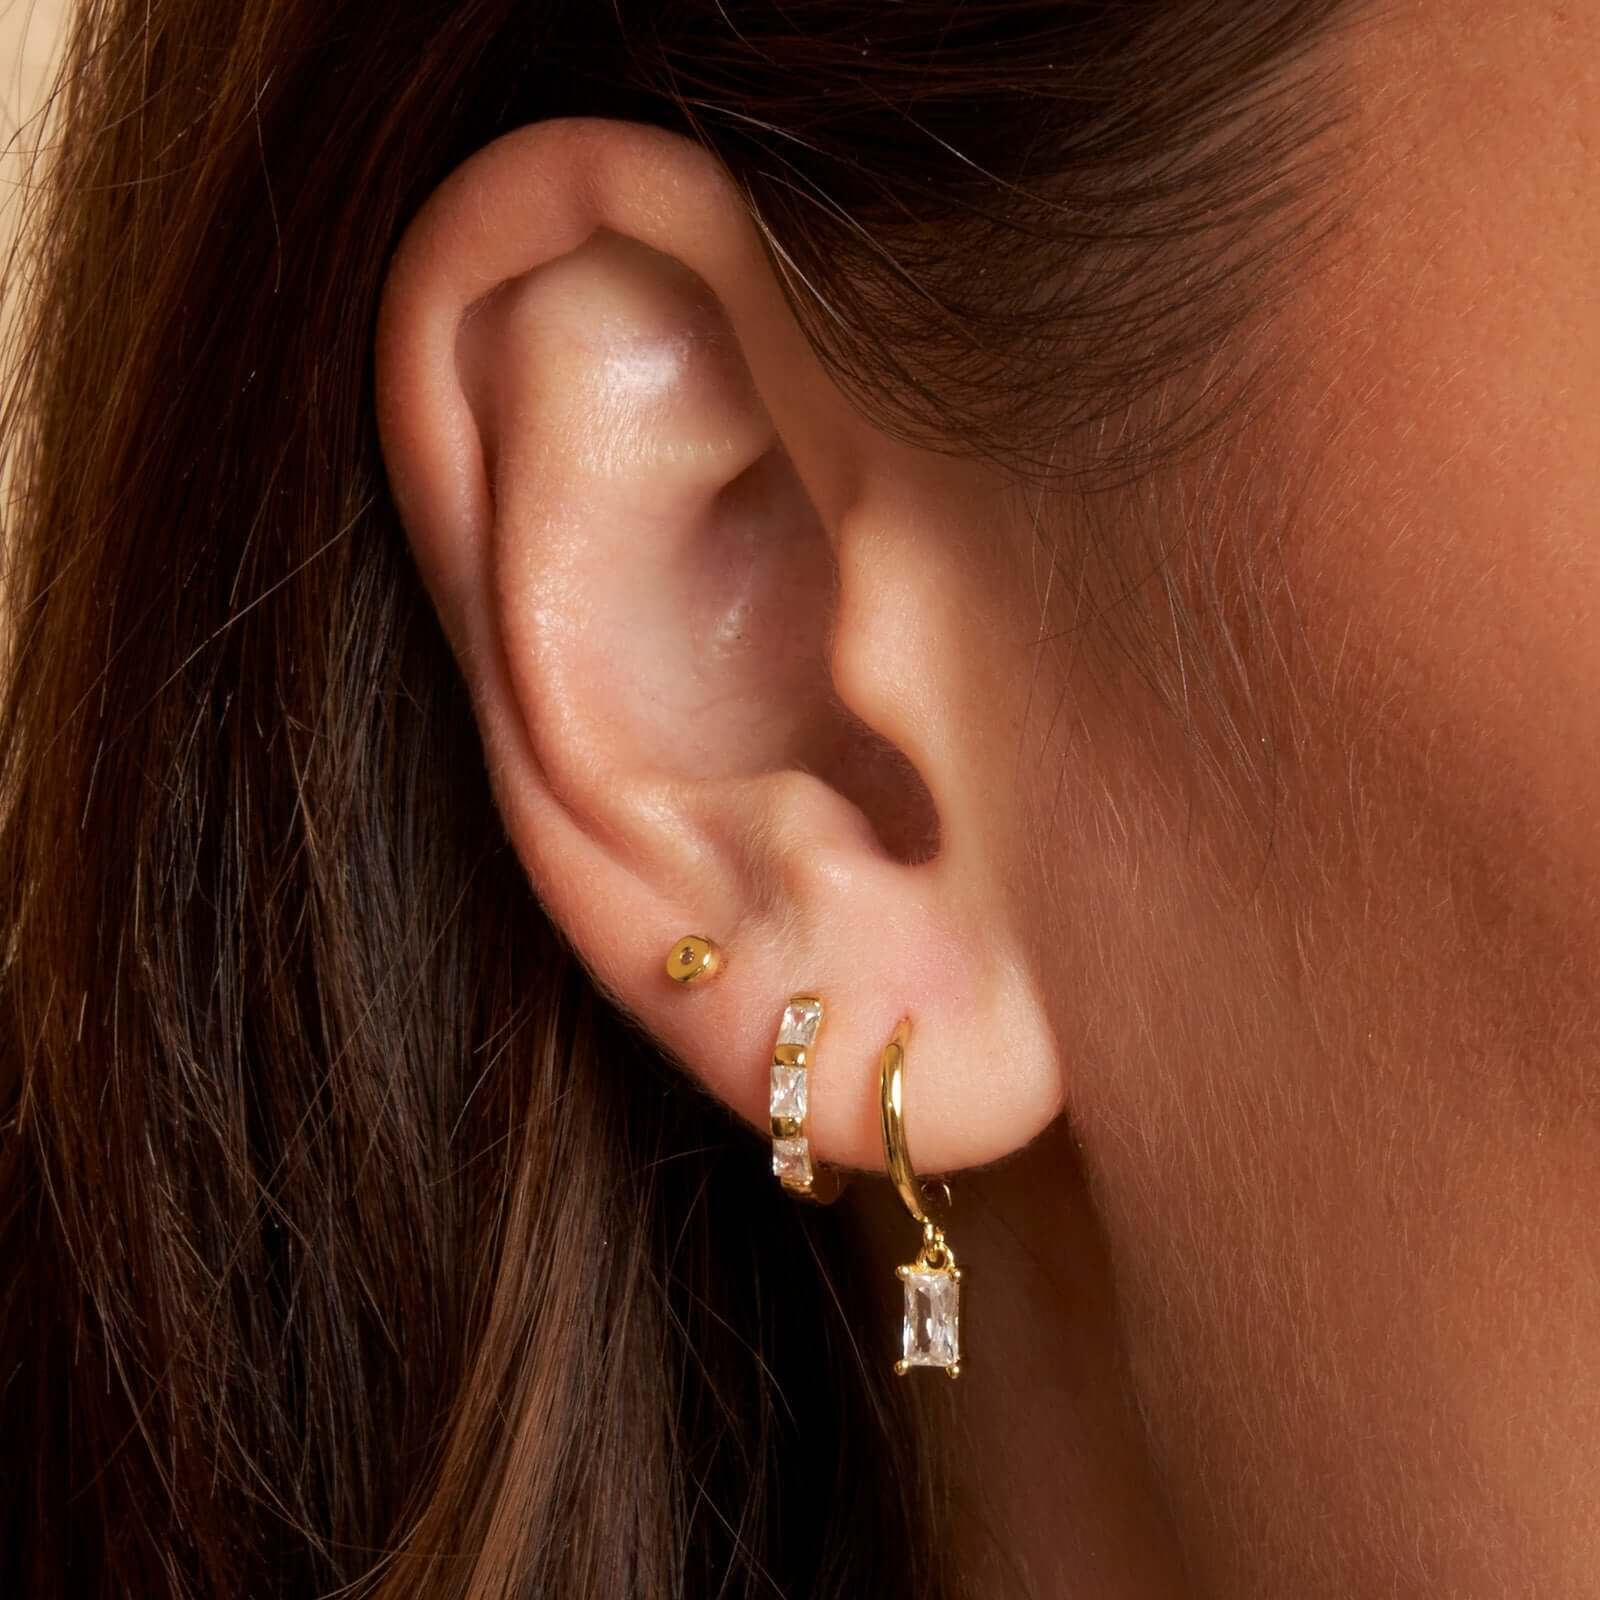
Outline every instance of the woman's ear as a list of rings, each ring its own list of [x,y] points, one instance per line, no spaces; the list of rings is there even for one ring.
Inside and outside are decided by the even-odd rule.
[[[970,520],[995,515],[970,470],[887,439],[852,408],[804,340],[737,191],[705,151],[678,136],[629,123],[564,119],[513,132],[473,157],[432,196],[397,250],[382,306],[377,342],[378,419],[395,502],[472,692],[497,801],[537,893],[603,985],[711,1090],[758,1127],[766,1127],[770,1049],[782,1006],[792,992],[820,993],[830,1011],[812,1068],[809,1130],[819,1159],[878,1167],[877,1056],[901,1015],[914,1019],[907,1118],[914,1157],[929,1172],[991,1160],[1025,1143],[1061,1106],[1061,1073],[996,878],[990,746],[1006,719],[982,593],[971,589]],[[684,991],[662,972],[669,945],[687,930],[711,934],[726,951],[717,982]]]

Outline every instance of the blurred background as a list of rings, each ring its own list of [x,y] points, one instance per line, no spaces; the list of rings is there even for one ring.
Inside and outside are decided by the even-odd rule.
[[[69,0],[0,0],[0,253],[10,246],[17,199],[24,163],[21,155],[37,143],[39,131],[36,119],[48,74],[57,53]],[[14,286],[6,279],[0,283],[7,302]]]

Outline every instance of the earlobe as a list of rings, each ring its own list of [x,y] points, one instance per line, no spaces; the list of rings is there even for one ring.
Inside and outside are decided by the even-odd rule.
[[[981,850],[950,856],[935,803],[945,779],[927,753],[949,748],[936,693],[898,694],[925,646],[883,635],[877,620],[910,592],[905,450],[880,438],[849,405],[802,338],[737,196],[703,151],[658,130],[589,122],[543,125],[508,136],[469,161],[425,207],[397,254],[378,329],[380,428],[398,510],[471,686],[501,815],[538,892],[595,972],[683,1063],[752,1124],[764,1129],[772,1008],[800,989],[830,995],[830,1066],[813,1087],[818,1155],[836,1165],[878,1166],[875,1059],[890,1026],[909,1010],[946,1058],[923,1069],[919,1159],[949,1165],[993,1158],[1031,1136],[1060,1104],[1060,1082],[1003,940],[976,951],[969,937]],[[733,956],[729,975],[691,997],[662,977],[662,951],[689,924],[713,934]],[[1028,1036],[1033,1067],[978,1065],[973,1043]]]

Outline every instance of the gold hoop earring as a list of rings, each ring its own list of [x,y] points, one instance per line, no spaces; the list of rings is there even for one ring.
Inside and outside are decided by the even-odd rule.
[[[802,993],[791,998],[783,1011],[771,1058],[769,1111],[772,1140],[772,1171],[789,1193],[814,1199],[816,1176],[806,1126],[811,1055],[825,1015],[822,999]]]
[[[960,1376],[959,1297],[962,1273],[941,1227],[928,1214],[925,1189],[911,1164],[904,1127],[904,1066],[911,1021],[902,1019],[880,1057],[881,1118],[886,1169],[910,1215],[923,1227],[922,1243],[914,1262],[896,1268],[905,1293],[901,1356],[894,1364],[895,1373],[903,1375],[914,1367],[941,1367],[952,1379]]]
[[[708,981],[718,974],[722,961],[722,955],[719,945],[702,935],[690,934],[681,937],[675,942],[665,961],[666,975],[678,984],[686,986]]]

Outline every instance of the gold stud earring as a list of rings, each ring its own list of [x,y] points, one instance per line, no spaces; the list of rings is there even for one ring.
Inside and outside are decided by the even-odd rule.
[[[665,960],[666,974],[677,983],[687,986],[709,980],[719,972],[722,961],[721,949],[711,940],[701,935],[691,934],[678,938]]]
[[[782,1014],[771,1058],[769,1107],[772,1141],[772,1170],[788,1192],[809,1198],[815,1198],[816,1173],[806,1129],[811,1054],[823,1021],[824,1007],[820,998],[801,993],[790,998]]]
[[[903,1375],[914,1367],[941,1367],[952,1379],[960,1375],[959,1296],[962,1274],[943,1231],[928,1214],[925,1187],[916,1175],[909,1156],[903,1120],[905,1054],[910,1031],[909,1019],[901,1020],[880,1057],[881,1120],[886,1169],[910,1215],[923,1227],[922,1243],[914,1262],[896,1268],[905,1290],[901,1356],[894,1364],[895,1373]]]

